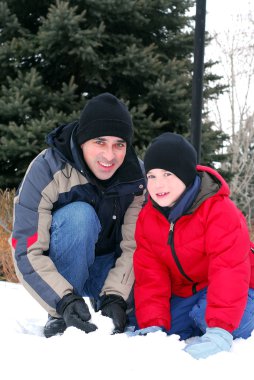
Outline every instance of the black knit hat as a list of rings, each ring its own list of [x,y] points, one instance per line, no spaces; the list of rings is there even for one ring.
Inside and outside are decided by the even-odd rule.
[[[168,132],[166,132],[153,140],[145,153],[144,162],[145,170],[147,174],[152,169],[163,169],[169,171],[174,174],[188,187],[194,180],[196,176],[197,154],[194,148],[185,138],[180,135]]]
[[[81,144],[88,140],[103,136],[114,136],[119,137],[126,141],[129,146],[131,143],[133,132],[133,128],[131,116],[126,106],[112,94],[108,93],[103,93],[91,99],[86,105],[82,111],[80,116],[79,125],[77,129],[76,136],[78,144]]]

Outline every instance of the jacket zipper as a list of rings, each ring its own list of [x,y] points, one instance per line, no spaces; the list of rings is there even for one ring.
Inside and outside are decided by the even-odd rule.
[[[109,229],[107,237],[109,238],[112,234],[114,230],[116,224],[117,216],[117,207],[116,200],[114,200],[114,203],[113,212],[111,224]]]
[[[173,239],[175,223],[171,222],[170,225],[168,240],[168,243],[171,248],[172,255],[175,262],[181,274],[189,281],[193,283],[194,281],[189,277],[187,275],[184,271],[177,256],[174,245],[174,237]],[[193,288],[192,290],[194,295],[196,292],[196,284],[193,284]]]

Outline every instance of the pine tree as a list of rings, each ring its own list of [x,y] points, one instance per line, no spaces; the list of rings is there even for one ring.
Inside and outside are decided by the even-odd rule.
[[[45,146],[45,135],[59,124],[78,118],[79,113],[89,98],[106,91],[113,93],[127,104],[132,114],[135,130],[134,145],[141,154],[152,138],[165,131],[174,131],[188,136],[190,124],[193,41],[193,22],[186,14],[188,10],[193,4],[193,0],[77,0],[61,1],[7,0],[0,2],[0,131],[0,187],[13,187],[18,185],[29,163]],[[219,88],[214,85],[209,95],[218,92]],[[209,144],[202,150],[209,154]]]

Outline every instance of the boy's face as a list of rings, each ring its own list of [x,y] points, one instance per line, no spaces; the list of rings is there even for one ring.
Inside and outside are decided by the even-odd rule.
[[[173,206],[173,205],[186,189],[185,185],[177,176],[170,172],[162,169],[151,169],[147,174],[147,178],[148,180],[147,185],[148,191],[151,197],[159,206],[164,207],[169,207]]]
[[[83,156],[86,163],[90,169],[97,178],[101,180],[106,180],[112,177],[116,171],[122,164],[124,160],[126,153],[127,146],[126,142],[122,139],[118,137],[112,136],[104,136],[86,141],[80,146],[83,152]]]

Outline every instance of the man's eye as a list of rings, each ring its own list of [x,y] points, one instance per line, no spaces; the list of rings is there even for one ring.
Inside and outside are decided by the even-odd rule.
[[[152,175],[148,175],[147,178],[147,179],[151,179],[156,178]]]
[[[118,143],[117,146],[121,148],[125,147],[125,144],[123,143]]]

